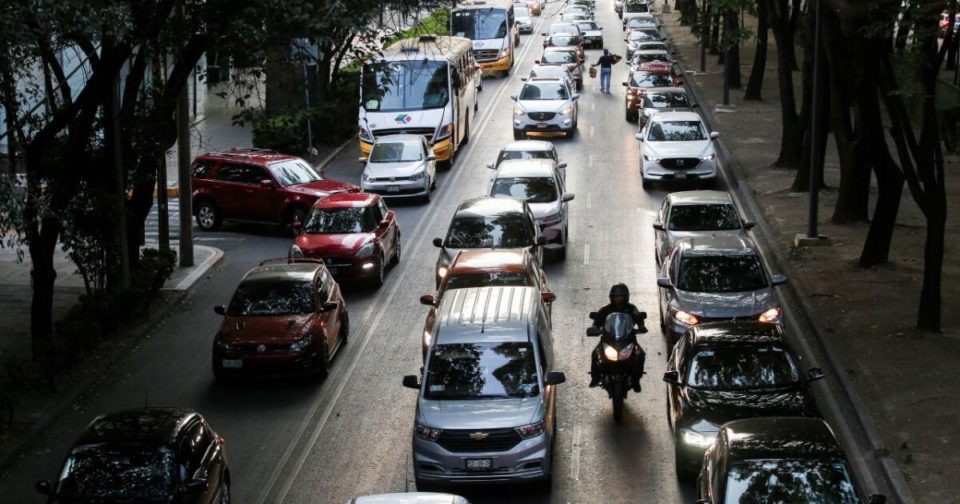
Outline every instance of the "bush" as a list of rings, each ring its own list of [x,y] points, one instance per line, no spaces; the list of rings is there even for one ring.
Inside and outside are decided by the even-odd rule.
[[[305,114],[301,109],[291,113],[279,115],[272,117],[261,117],[254,120],[252,144],[259,148],[265,148],[284,153],[303,153],[305,144],[306,131],[304,118]]]
[[[176,265],[176,252],[169,250],[163,251],[151,248],[145,248],[141,253],[141,257],[139,263],[131,273],[131,287],[151,296],[160,290],[164,284],[170,277]]]

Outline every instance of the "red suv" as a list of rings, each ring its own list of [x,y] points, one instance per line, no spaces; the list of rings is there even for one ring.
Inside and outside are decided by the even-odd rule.
[[[329,270],[341,280],[357,279],[368,280],[377,287],[383,284],[387,263],[394,264],[399,262],[401,253],[400,230],[394,212],[389,210],[380,195],[368,193],[350,193],[330,196],[317,201],[302,225],[290,251],[290,258],[304,257],[323,260]]]
[[[200,230],[216,230],[224,219],[230,219],[276,223],[287,225],[295,221],[302,222],[310,208],[317,199],[336,193],[357,192],[361,189],[353,184],[326,179],[321,171],[311,166],[301,158],[268,150],[251,148],[204,154],[196,158],[192,164],[193,212]]]

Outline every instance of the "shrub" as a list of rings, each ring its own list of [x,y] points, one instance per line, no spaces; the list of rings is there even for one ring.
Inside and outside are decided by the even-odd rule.
[[[141,253],[140,261],[131,273],[131,285],[133,289],[141,291],[151,296],[160,290],[164,284],[170,277],[176,265],[176,252],[169,250],[164,251],[151,248],[144,248]]]

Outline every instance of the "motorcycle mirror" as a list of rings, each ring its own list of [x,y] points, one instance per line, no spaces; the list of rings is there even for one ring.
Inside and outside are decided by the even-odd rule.
[[[679,385],[679,373],[676,371],[666,371],[663,377],[663,381],[669,384],[675,385]]]
[[[664,229],[664,225],[658,222],[655,222],[653,225],[653,229],[659,231],[663,231]]]
[[[657,279],[657,285],[662,288],[668,288],[672,287],[670,280],[668,277],[661,277]]]
[[[551,303],[555,301],[556,299],[556,294],[552,292],[545,292],[541,294],[542,301],[545,303]]]
[[[647,313],[645,312],[640,312],[640,320],[645,320],[647,317]]]
[[[595,320],[599,317],[599,316],[598,312],[590,312],[588,316],[589,316],[590,319]]]
[[[586,335],[589,337],[596,337],[601,336],[602,332],[600,328],[596,327],[589,327],[586,331]]]

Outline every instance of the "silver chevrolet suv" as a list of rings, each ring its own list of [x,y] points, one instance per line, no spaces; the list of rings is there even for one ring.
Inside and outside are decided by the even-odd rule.
[[[414,472],[418,489],[430,484],[537,482],[548,485],[551,478],[552,442],[556,432],[556,386],[566,381],[563,373],[552,371],[554,350],[549,316],[537,287],[478,287],[462,294],[469,301],[462,303],[443,303],[437,317],[448,322],[437,334],[429,349],[422,376],[410,375],[404,377],[403,386],[419,390],[413,439]]]

